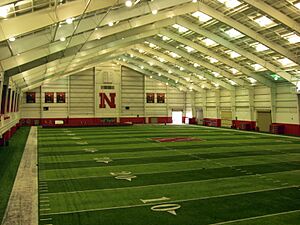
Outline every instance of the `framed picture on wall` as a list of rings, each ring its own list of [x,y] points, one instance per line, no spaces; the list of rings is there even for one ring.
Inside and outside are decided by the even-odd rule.
[[[54,92],[45,92],[45,103],[54,103]]]
[[[154,93],[147,93],[146,99],[147,101],[147,103],[154,103],[155,95]]]
[[[36,93],[34,92],[26,92],[26,103],[35,103],[36,101]]]
[[[157,103],[165,103],[165,94],[163,93],[157,93]]]
[[[55,102],[60,103],[65,103],[65,92],[57,92],[56,95],[56,99],[57,101]]]

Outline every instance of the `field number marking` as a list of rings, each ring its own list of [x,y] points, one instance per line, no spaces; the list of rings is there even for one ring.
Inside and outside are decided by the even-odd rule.
[[[120,172],[111,172],[110,174],[113,176],[115,176],[115,179],[122,180],[126,180],[131,182],[132,180],[133,179],[138,177],[134,175],[133,176],[132,172],[127,171],[124,171]]]
[[[107,164],[113,161],[113,160],[108,157],[105,157],[101,158],[95,158],[93,159],[97,161],[95,162],[103,163]]]
[[[152,199],[140,199],[144,204],[149,203],[160,201],[166,201],[171,199],[166,197],[160,197],[162,198]]]
[[[176,210],[180,209],[181,207],[181,205],[177,204],[163,204],[159,205],[153,206],[151,208],[152,211],[163,212],[167,212],[171,214],[176,216],[177,215]]]

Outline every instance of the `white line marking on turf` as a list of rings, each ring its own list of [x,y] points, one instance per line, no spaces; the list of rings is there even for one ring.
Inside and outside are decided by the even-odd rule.
[[[291,185],[293,186],[286,187],[282,187],[266,189],[253,191],[243,192],[227,194],[221,195],[209,196],[197,198],[183,199],[176,199],[169,202],[168,201],[164,203],[182,202],[195,201],[200,200],[204,200],[214,198],[219,198],[233,196],[247,194],[251,194],[263,192],[279,190],[291,188],[297,188],[300,186],[296,185]],[[45,214],[40,214],[43,215],[57,215],[73,213],[85,212],[94,211],[102,211],[114,209],[121,209],[138,207],[152,205],[154,204],[149,203],[147,204],[141,204],[122,206],[110,207],[104,208],[100,208],[88,209],[71,211],[61,212],[56,212]]]
[[[45,221],[52,220],[52,218],[40,218],[40,221]]]
[[[271,217],[279,215],[292,214],[290,213],[300,212],[300,210],[292,210],[294,211],[290,211],[278,213],[270,214],[259,216],[246,218],[235,220],[234,220],[223,222],[211,224],[209,225],[219,225],[228,224],[232,223],[245,221],[258,219],[263,218]]]
[[[189,125],[193,127],[198,127],[199,129],[199,127],[217,130],[225,130],[231,132],[247,133],[261,135],[266,136],[279,137],[295,139],[299,140],[300,139],[299,137],[289,136],[274,134],[262,133],[250,131],[232,130],[220,127],[211,127],[205,126],[193,125]]]

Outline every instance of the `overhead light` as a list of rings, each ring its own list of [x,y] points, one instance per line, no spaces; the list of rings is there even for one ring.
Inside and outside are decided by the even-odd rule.
[[[96,27],[95,30],[96,31],[99,29]]]
[[[265,16],[261,16],[263,17],[260,17],[254,20],[254,21],[260,25],[262,27],[267,27],[273,24],[275,24],[272,20]]]
[[[298,35],[294,33],[289,33],[291,34],[283,35],[282,37],[287,40],[288,40],[290,44],[295,44],[300,42],[300,36],[298,36]]]
[[[67,39],[65,37],[61,37],[60,40],[62,42],[63,42]]]
[[[225,79],[233,86],[237,85],[238,84],[234,81],[227,78]]]
[[[300,2],[297,3],[293,5],[295,6],[295,7],[299,9],[300,9]]]
[[[219,44],[214,41],[208,38],[205,39],[202,40],[202,41],[205,45],[209,47],[213,47],[218,45]]]
[[[137,50],[140,52],[138,53],[142,53],[146,52],[142,49]]]
[[[200,22],[204,22],[203,23],[208,21],[212,19],[213,18],[208,15],[199,11],[192,13],[192,17],[193,16],[199,19]]]
[[[144,66],[140,66],[141,69],[144,69]]]
[[[74,20],[74,18],[69,18],[67,19],[66,20],[67,25],[68,24],[72,24]]]
[[[243,34],[237,30],[233,28],[230,29],[224,32],[230,37],[233,38],[240,38],[244,36],[244,34]]]
[[[178,80],[176,80],[175,83],[178,83]]]
[[[163,58],[161,57],[160,57],[158,57],[158,60],[163,63],[167,61]]]
[[[172,70],[169,70],[168,73],[171,74],[172,74]]]
[[[166,83],[166,86],[170,85],[168,84],[170,83]]]
[[[161,73],[158,73],[159,78],[161,75]]]
[[[154,77],[150,76],[150,80],[151,79]]]
[[[10,9],[10,6],[7,5],[5,6],[0,7],[0,17],[5,18],[7,17]]]
[[[242,3],[237,0],[217,0],[222,3],[226,6],[226,7],[232,9],[230,8],[234,8],[240,5],[242,5],[240,4]]]
[[[10,37],[9,40],[11,42],[13,42],[17,39],[14,37]]]
[[[188,29],[187,28],[182,26],[178,24],[174,24],[173,27],[179,31],[180,33],[184,33],[188,31],[190,30]]]
[[[125,5],[127,7],[132,7],[133,3],[131,0],[126,0]]]
[[[155,15],[159,12],[157,11],[159,10],[155,9],[153,11],[152,9],[152,14]]]
[[[115,24],[113,22],[109,22],[108,25],[109,26],[111,27]]]
[[[152,48],[153,48],[157,49],[158,47],[158,46],[152,43],[149,43],[149,47]]]
[[[197,0],[192,0],[193,3],[197,3]]]
[[[298,65],[296,63],[287,58],[282,58],[277,60],[277,61],[282,64],[282,66],[286,67],[290,67]]]
[[[182,67],[180,67],[180,71],[184,71],[185,69]]]

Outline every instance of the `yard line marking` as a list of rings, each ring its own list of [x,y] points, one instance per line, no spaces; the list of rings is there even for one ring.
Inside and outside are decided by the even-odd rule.
[[[253,191],[243,192],[227,194],[221,195],[209,196],[197,198],[183,199],[177,199],[168,202],[168,201],[165,203],[171,203],[186,202],[191,201],[204,200],[214,198],[219,198],[233,196],[245,194],[250,194],[263,192],[270,191],[280,190],[292,188],[299,188],[299,185],[291,185],[293,186],[285,187],[280,187],[276,188],[259,190]],[[42,214],[43,216],[45,215],[49,216],[50,215],[57,215],[73,213],[87,212],[96,211],[102,211],[114,209],[122,209],[138,207],[153,205],[153,203],[149,203],[145,204],[140,204],[123,206],[119,206],[103,208],[86,209],[82,210],[78,210],[62,212],[55,212],[46,214]]]
[[[38,202],[43,203],[49,203],[51,201],[47,200],[41,200]]]
[[[164,186],[170,186],[180,184],[187,184],[202,183],[215,181],[226,180],[234,180],[238,178],[248,178],[257,177],[257,175],[250,175],[248,176],[243,176],[229,177],[212,179],[204,180],[193,181],[177,182],[170,183],[164,184],[157,184],[147,185],[128,187],[113,188],[101,189],[88,190],[78,191],[63,192],[49,193],[41,193],[41,195],[46,196],[53,195],[78,193],[94,192],[107,191],[111,190],[130,189],[139,189],[147,187]],[[279,173],[277,173],[270,173],[270,175],[275,175]],[[263,178],[259,177],[257,178],[261,178],[261,179]],[[296,186],[298,185],[294,185],[292,186]]]
[[[52,218],[40,218],[40,221],[45,221],[52,220]]]
[[[40,211],[50,211],[52,209],[48,208],[40,208]]]
[[[236,222],[240,222],[244,221],[257,219],[270,217],[279,215],[292,214],[290,213],[300,212],[300,210],[292,210],[294,211],[290,211],[278,213],[269,214],[260,216],[246,218],[234,220],[223,222],[211,224],[209,225],[219,225],[228,224]]]

